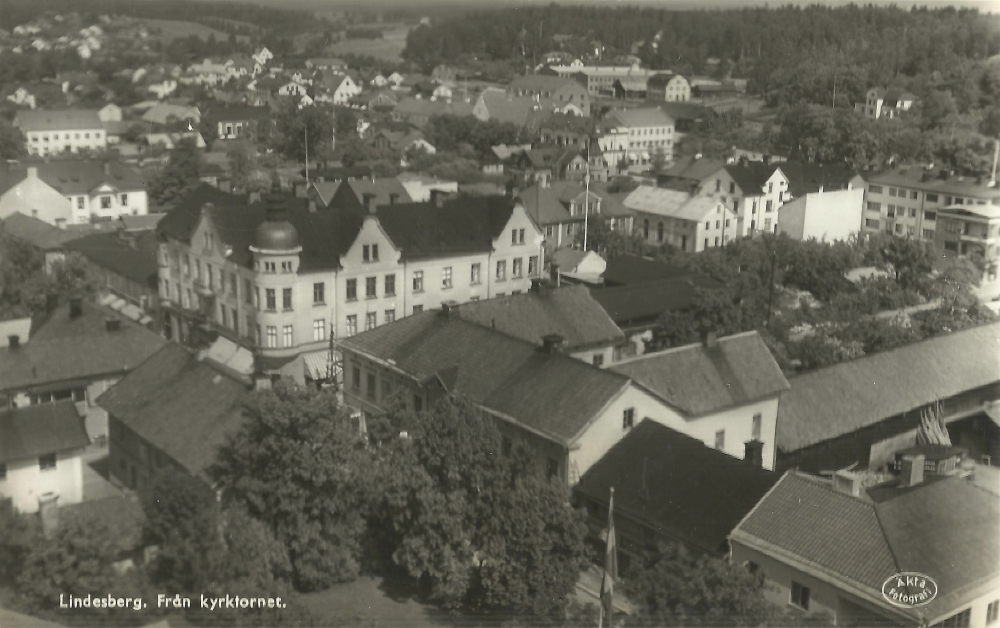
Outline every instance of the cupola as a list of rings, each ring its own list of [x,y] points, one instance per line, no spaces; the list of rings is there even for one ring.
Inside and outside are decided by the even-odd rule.
[[[253,250],[257,252],[292,253],[301,251],[297,230],[287,219],[286,199],[282,194],[279,181],[274,179],[270,193],[264,199],[266,206],[266,219],[259,224],[255,232]]]

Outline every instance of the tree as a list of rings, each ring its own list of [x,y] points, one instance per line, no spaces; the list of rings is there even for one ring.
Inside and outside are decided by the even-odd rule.
[[[263,522],[288,550],[295,587],[304,591],[321,589],[333,583],[351,580],[358,574],[368,497],[376,493],[367,485],[372,475],[368,454],[347,412],[338,405],[334,392],[300,389],[280,381],[272,390],[255,393],[243,409],[247,419],[243,427],[220,451],[215,476],[225,487],[230,498],[244,506],[249,514]]]
[[[27,151],[24,137],[20,130],[4,119],[0,119],[0,158],[5,160],[21,158],[27,155]]]
[[[925,96],[918,105],[923,122],[924,128],[939,128],[945,120],[957,114],[957,107],[955,99],[950,93],[944,91],[934,90]]]
[[[1000,107],[994,106],[986,109],[983,114],[983,118],[980,124],[979,131],[984,135],[994,139],[994,141],[1000,141]]]
[[[306,161],[307,143],[309,160],[329,160],[334,149],[333,115],[328,109],[320,107],[309,107],[299,110],[294,103],[290,103],[277,114],[276,127],[279,137],[276,147],[282,154],[301,163]]]
[[[645,245],[642,236],[636,233],[610,228],[608,221],[598,216],[588,221],[586,249],[595,251],[606,259],[610,259],[621,256],[640,256],[644,253]],[[584,233],[581,229],[576,236],[577,245],[583,248]]]
[[[149,192],[156,202],[162,205],[168,204],[176,200],[192,187],[198,184],[202,165],[202,157],[194,139],[185,137],[171,150],[168,162],[164,169],[150,184]]]
[[[229,151],[228,155],[233,186],[235,190],[246,191],[264,184],[258,165],[256,152],[245,146]]]
[[[917,287],[921,279],[931,272],[934,258],[933,250],[930,244],[911,238],[903,238],[894,236],[890,234],[880,233],[871,237],[867,244],[876,254],[877,265],[892,272],[897,283],[904,289]]]

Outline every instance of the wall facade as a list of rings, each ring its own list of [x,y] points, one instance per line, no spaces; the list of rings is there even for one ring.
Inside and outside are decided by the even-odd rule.
[[[24,133],[29,154],[42,156],[66,152],[77,153],[83,150],[100,151],[107,148],[107,138],[104,129],[91,129],[67,129],[47,131],[28,131]]]
[[[83,500],[82,489],[82,462],[79,449],[55,453],[55,465],[51,468],[42,469],[39,457],[9,462],[6,466],[6,476],[0,479],[0,496],[10,498],[15,509],[23,513],[36,513],[39,508],[38,499],[45,493],[55,493],[59,498],[58,502],[59,506],[78,503]]]

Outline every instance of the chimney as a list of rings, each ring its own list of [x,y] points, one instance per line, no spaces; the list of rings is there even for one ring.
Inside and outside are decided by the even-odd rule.
[[[8,345],[9,349],[14,350],[19,347],[19,335],[15,334],[8,335]]]
[[[564,344],[564,337],[558,334],[549,334],[542,337],[543,345],[543,349],[546,354],[550,354],[562,353]]]
[[[51,538],[57,530],[59,521],[58,514],[58,494],[53,492],[47,492],[42,494],[38,497],[39,507],[39,516],[41,520],[43,532],[47,538]]]
[[[107,176],[110,176],[111,172],[111,168],[110,163],[109,161],[104,161],[103,160],[102,165],[103,174]]]
[[[398,200],[399,194],[394,192],[389,194],[389,204],[392,205],[396,204],[397,200]]]
[[[941,169],[939,172],[939,178],[942,180],[947,180],[949,175],[949,171],[946,169]]]
[[[818,189],[818,193],[823,193],[824,191],[824,185],[822,184],[820,184]]]
[[[539,278],[531,279],[531,285],[530,290],[535,293],[541,295],[551,294],[551,284]]]
[[[718,344],[717,332],[713,330],[703,332],[702,337],[702,341],[705,348],[709,349],[713,349],[717,348]]]
[[[900,464],[900,487],[911,487],[923,483],[925,455],[921,454],[904,456]]]
[[[316,213],[317,209],[317,207],[316,202],[314,198],[310,198],[308,202],[308,209],[310,213]]]
[[[83,299],[79,296],[74,296],[69,298],[69,312],[70,318],[76,318],[82,315],[82,305]]]
[[[454,320],[458,318],[459,303],[454,300],[442,301],[442,306],[441,313],[443,317],[449,320]]]
[[[433,189],[430,192],[430,202],[434,205],[439,208],[443,206],[444,194],[441,190]]]
[[[759,440],[753,440],[745,442],[745,453],[744,460],[753,465],[758,467],[762,467],[763,461],[763,448],[764,444]]]
[[[376,214],[376,195],[372,193],[363,193],[362,197],[363,205],[366,210],[369,214]]]
[[[248,204],[255,204],[261,202],[261,195],[259,190],[255,190],[250,192],[248,196]]]
[[[561,283],[561,277],[559,273],[559,264],[551,261],[550,266],[550,277],[555,286],[555,287],[559,287]]]
[[[121,320],[117,318],[106,318],[105,323],[106,331],[111,332],[116,332],[121,330]]]
[[[26,174],[27,178],[33,179],[37,179],[37,167],[32,166],[26,168]]]
[[[834,475],[832,479],[833,483],[833,488],[839,492],[851,495],[855,497],[860,497],[861,483],[862,479],[860,475],[847,470],[838,470]]]

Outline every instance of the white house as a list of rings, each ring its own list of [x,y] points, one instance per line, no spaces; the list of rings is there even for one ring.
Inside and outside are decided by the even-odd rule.
[[[71,400],[42,404],[0,410],[0,484],[0,499],[10,499],[15,510],[22,513],[36,513],[44,503],[63,505],[78,503],[83,499],[82,461],[81,454],[90,441],[76,406]]]
[[[794,239],[805,240],[812,238],[823,241],[846,240],[861,231],[864,203],[864,187],[850,189],[810,193],[782,205],[778,211],[778,232],[787,234]]]
[[[255,62],[262,65],[266,65],[270,61],[273,59],[273,55],[266,47],[262,47],[262,48],[253,54],[252,57]]]
[[[879,87],[874,87],[867,91],[865,103],[855,103],[855,110],[861,112],[867,117],[873,119],[892,119],[904,112],[910,110],[916,100],[915,96],[908,92],[900,92],[896,90],[889,90]]]
[[[92,110],[46,110],[37,109],[19,111],[13,123],[24,133],[28,153],[34,155],[46,155],[64,152],[76,153],[82,150],[102,150],[106,148],[107,140],[104,127],[98,113]]]

